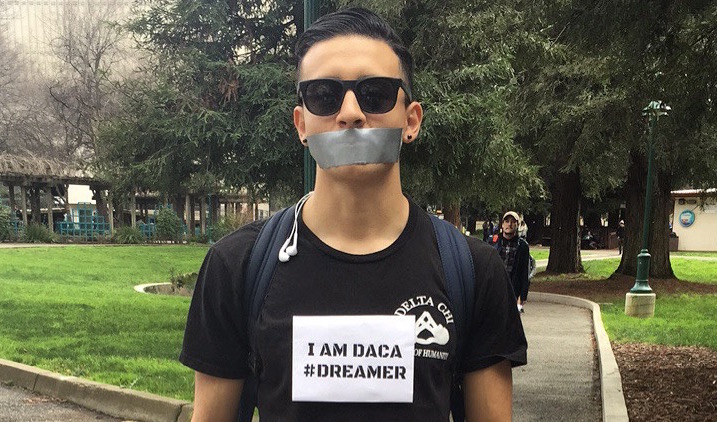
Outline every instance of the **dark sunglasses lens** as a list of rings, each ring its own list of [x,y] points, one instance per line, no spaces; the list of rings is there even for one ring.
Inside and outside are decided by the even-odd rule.
[[[303,100],[306,106],[311,113],[322,116],[334,114],[340,109],[343,97],[343,88],[340,82],[328,80],[316,80],[308,84],[303,95]]]
[[[396,103],[398,90],[395,84],[391,79],[383,78],[372,78],[361,81],[357,84],[356,91],[356,95],[361,107],[364,112],[375,114],[385,113],[393,109]]]

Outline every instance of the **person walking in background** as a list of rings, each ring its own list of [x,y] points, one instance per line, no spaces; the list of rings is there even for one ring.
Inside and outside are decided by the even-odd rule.
[[[526,240],[527,242],[527,236],[528,228],[527,224],[524,219],[525,218],[521,219],[518,228],[518,236],[522,239]]]
[[[483,241],[487,243],[493,234],[494,229],[494,225],[492,221],[489,216],[482,224],[483,234]]]
[[[529,247],[528,243],[517,235],[519,216],[516,211],[509,211],[504,214],[501,224],[501,232],[492,244],[498,252],[503,261],[510,278],[516,298],[518,311],[524,312],[524,305],[527,300],[529,285],[529,268],[530,260]]]
[[[616,233],[618,241],[618,246],[619,254],[622,254],[624,238],[624,220],[620,220],[618,226],[616,230]]]

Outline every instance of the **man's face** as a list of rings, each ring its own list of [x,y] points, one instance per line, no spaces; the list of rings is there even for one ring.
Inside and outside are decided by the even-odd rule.
[[[505,237],[512,237],[516,232],[517,226],[517,222],[515,218],[511,216],[507,216],[502,222],[502,230]]]
[[[301,64],[300,81],[324,78],[331,78],[345,80],[354,80],[370,76],[380,76],[396,78],[403,78],[399,58],[386,42],[360,36],[338,36],[318,43],[311,47],[305,55]],[[406,106],[406,92],[398,89],[396,105],[389,112],[381,114],[372,114],[362,111],[352,90],[346,92],[340,109],[337,113],[327,116],[313,115],[306,107],[300,106],[295,107],[293,114],[295,126],[302,144],[311,135],[325,132],[356,128],[403,128],[403,143],[409,143],[416,139],[422,118],[422,109],[416,101]],[[397,164],[371,164],[359,166],[365,171],[394,167]],[[337,173],[343,171],[341,166],[324,171]]]

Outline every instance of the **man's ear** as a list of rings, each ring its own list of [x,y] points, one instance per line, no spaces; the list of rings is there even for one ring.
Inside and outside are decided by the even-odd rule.
[[[406,107],[406,128],[404,131],[403,142],[408,144],[414,141],[418,136],[422,122],[423,114],[422,106],[418,102],[414,101]]]
[[[304,110],[302,106],[296,105],[293,111],[293,119],[294,125],[297,131],[299,139],[303,146],[306,146],[306,130],[304,116]]]

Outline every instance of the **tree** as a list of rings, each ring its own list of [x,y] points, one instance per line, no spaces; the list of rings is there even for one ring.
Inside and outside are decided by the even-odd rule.
[[[625,156],[630,145],[624,142],[625,128],[619,115],[625,99],[621,91],[612,89],[611,80],[616,58],[599,50],[605,44],[595,47],[592,32],[583,25],[584,21],[596,18],[578,1],[553,3],[549,2],[521,2],[518,7],[525,18],[521,23],[525,36],[518,40],[513,61],[519,86],[511,100],[512,119],[519,123],[519,143],[532,152],[536,161],[543,166],[542,174],[550,190],[550,208],[551,250],[547,270],[553,272],[579,272],[583,270],[580,254],[580,233],[581,197],[599,199],[603,193],[620,185],[624,179],[626,163],[619,158]]]
[[[127,57],[122,45],[124,37],[118,24],[122,12],[120,4],[116,1],[98,3],[90,0],[83,0],[80,4],[68,3],[64,5],[61,15],[56,19],[57,36],[51,43],[54,54],[58,64],[57,71],[48,82],[48,91],[53,101],[53,108],[59,122],[63,125],[68,152],[71,151],[72,156],[68,158],[88,166],[95,164],[94,158],[98,148],[98,128],[100,123],[110,117],[114,111],[116,100],[115,93],[116,89],[113,85],[125,64]]]
[[[23,58],[20,53],[11,43],[7,33],[6,20],[9,18],[6,16],[7,10],[4,5],[0,5],[0,55],[3,59],[0,62],[0,152],[7,151],[10,147],[10,136],[14,129],[22,96],[22,89],[24,84],[25,64]]]
[[[443,204],[446,220],[460,226],[459,210],[462,202],[482,203],[488,209],[498,212],[521,204],[525,206],[530,194],[542,194],[542,184],[537,176],[537,167],[530,164],[528,156],[514,143],[515,125],[507,116],[507,98],[515,87],[513,70],[510,61],[511,28],[520,17],[509,3],[445,1],[407,2],[398,9],[393,2],[375,1],[358,2],[382,13],[397,30],[412,52],[417,70],[415,94],[424,107],[425,114],[421,137],[402,151],[403,184],[409,194],[421,203]]]
[[[672,210],[670,190],[685,186],[701,188],[717,186],[717,118],[713,101],[717,95],[717,84],[713,76],[717,70],[717,6],[714,2],[690,1],[685,2],[665,2],[656,7],[636,3],[626,10],[626,16],[644,16],[639,25],[635,25],[624,47],[630,55],[628,63],[634,71],[629,77],[634,87],[633,95],[643,108],[651,100],[662,99],[673,108],[673,113],[659,121],[655,145],[656,177],[654,181],[653,202],[650,218],[652,222],[648,240],[648,248],[652,256],[650,271],[651,277],[674,278],[669,258],[668,227]],[[617,273],[634,275],[636,271],[636,256],[640,248],[645,189],[646,157],[646,143],[645,124],[635,120],[636,142],[633,146],[626,188],[626,246]]]
[[[277,184],[284,183],[300,190],[300,150],[295,143],[289,115],[294,99],[288,56],[296,34],[296,16],[303,15],[299,6],[289,1],[275,2],[265,7],[262,2],[244,2],[216,0],[191,1],[182,0],[175,2],[152,1],[128,27],[136,34],[142,48],[152,59],[141,71],[148,77],[140,83],[126,86],[123,117],[108,123],[106,145],[109,149],[107,156],[116,174],[125,172],[130,177],[136,177],[134,183],[152,187],[168,193],[193,192],[206,194],[226,189],[247,188],[254,200],[265,196]]]
[[[553,209],[551,221],[576,221],[581,192],[596,200],[626,180],[624,189],[627,206],[626,246],[619,272],[634,275],[635,259],[639,245],[644,195],[646,136],[639,112],[650,100],[661,99],[681,111],[661,121],[656,148],[657,175],[655,187],[649,250],[653,255],[651,270],[653,276],[672,277],[669,259],[667,228],[670,209],[669,192],[676,187],[686,184],[703,186],[714,182],[717,165],[713,156],[686,146],[695,141],[709,150],[715,139],[713,104],[715,89],[713,74],[715,63],[715,4],[702,1],[676,2],[593,2],[577,0],[569,2],[553,3],[525,2],[519,7],[527,12],[530,36],[516,55],[520,69],[517,73],[521,86],[516,104],[524,123],[520,129],[525,145],[533,145],[539,160],[549,163]],[[548,264],[548,270],[579,271],[579,256],[572,252],[577,248],[576,227],[569,225],[569,235],[553,228],[553,239],[570,237],[551,249],[550,262],[556,257],[556,266]],[[565,195],[566,188],[571,186],[572,193]]]

